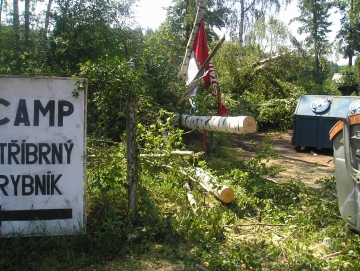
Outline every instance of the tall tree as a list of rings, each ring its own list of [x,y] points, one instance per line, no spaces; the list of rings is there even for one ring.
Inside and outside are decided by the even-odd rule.
[[[197,0],[173,0],[173,5],[167,8],[167,16],[165,24],[169,31],[179,38],[182,42],[182,48],[185,48],[193,27],[195,19],[197,8]],[[225,19],[229,13],[229,9],[224,5],[223,1],[213,0],[207,0],[206,11],[204,16],[204,20],[207,34],[209,41],[217,40],[219,38],[215,32],[214,33],[213,27],[220,29],[225,27]]]
[[[79,67],[78,64],[83,63],[89,60],[94,60],[107,55],[113,55],[128,57],[136,50],[133,46],[132,39],[129,37],[136,32],[132,32],[126,24],[128,18],[130,17],[129,8],[134,2],[120,1],[96,0],[89,0],[85,1],[79,0],[73,1],[69,0],[65,1],[60,0],[56,0],[57,7],[53,10],[52,14],[54,22],[54,28],[49,38],[51,42],[51,55],[48,61],[52,68],[57,70],[58,74],[68,76],[78,71]]]
[[[25,34],[25,44],[28,45],[30,30],[30,0],[25,0],[24,18]]]
[[[14,51],[16,62],[15,68],[17,72],[20,68],[20,59],[21,55],[20,48],[20,26],[19,9],[18,0],[13,0],[13,19],[14,39]]]
[[[360,2],[355,0],[340,0],[336,2],[340,11],[343,16],[341,20],[341,28],[337,34],[339,52],[345,57],[343,58],[348,58],[348,65],[350,68],[353,64],[353,58],[356,54],[356,52],[360,53]]]
[[[0,42],[1,40],[1,34],[2,20],[2,12],[3,4],[3,0],[0,0]]]
[[[261,50],[260,54],[266,54],[271,57],[277,54],[282,53],[288,51],[285,45],[290,38],[290,34],[285,24],[274,17],[270,16],[266,21],[263,19],[259,20],[257,24],[250,30],[247,36],[247,45],[257,47]]]
[[[298,34],[305,34],[309,35],[305,38],[305,42],[308,47],[311,48],[311,51],[314,56],[315,68],[315,80],[319,82],[320,80],[320,58],[330,51],[329,50],[330,44],[328,40],[327,34],[332,31],[328,28],[333,24],[327,20],[330,15],[329,11],[332,6],[330,1],[326,0],[300,0],[298,3],[298,7],[300,12],[299,16],[292,20],[300,22],[302,26],[298,28]]]
[[[45,29],[45,36],[47,37],[49,25],[50,15],[52,3],[52,0],[48,0],[47,8],[45,18],[45,24],[44,29],[45,27],[44,31]]]
[[[248,30],[260,19],[265,19],[265,17],[271,10],[273,7],[275,12],[280,12],[280,0],[226,0],[227,3],[231,9],[232,12],[227,21],[227,26],[229,29],[231,39],[239,41],[240,44],[244,44]]]

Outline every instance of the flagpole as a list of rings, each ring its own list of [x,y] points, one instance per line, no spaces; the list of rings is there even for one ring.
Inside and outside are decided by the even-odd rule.
[[[216,88],[216,80],[211,60],[225,40],[225,34],[215,47],[209,56],[209,48],[207,42],[203,21],[207,0],[197,0],[198,7],[193,28],[190,36],[188,42],[183,62],[181,68],[181,83],[185,86],[190,63],[191,55],[194,50],[197,55],[199,53],[196,58],[202,65],[197,73],[188,86],[183,96],[180,100],[177,105],[180,106],[179,115],[179,124],[181,125],[180,121],[184,113],[185,101],[191,97],[198,86],[202,77],[204,77],[205,84],[208,89],[211,85],[218,92],[218,114],[222,115],[222,109],[224,108],[227,114],[226,108],[221,103],[220,91]],[[204,152],[206,149],[206,131],[203,131],[203,141],[202,148]],[[208,67],[207,73],[204,72]],[[199,60],[199,55],[201,55]]]
[[[206,68],[214,56],[221,46],[225,40],[225,34],[219,41],[215,48],[207,58],[201,67],[196,75],[193,80],[194,81],[199,78],[203,75]],[[193,94],[194,88],[191,88],[186,90],[183,96],[180,100],[177,105],[179,105]]]
[[[186,75],[188,68],[191,55],[196,37],[199,29],[200,23],[203,18],[205,12],[205,8],[207,4],[207,0],[202,0],[198,1],[198,7],[197,11],[193,28],[188,41],[184,58],[181,68],[181,82],[183,86],[187,83],[185,81]]]
[[[207,4],[207,0],[198,0],[197,3],[198,6],[196,15],[193,28],[189,38],[183,62],[181,68],[181,72],[180,76],[181,80],[180,82],[182,85],[186,85],[186,75],[188,70],[189,64],[190,59],[193,48],[193,47],[201,21],[203,17],[205,12],[205,8]],[[181,106],[180,107],[179,114],[180,116],[179,121],[181,118],[181,116],[184,112],[185,103],[185,99],[177,104]],[[181,125],[180,121],[178,125]]]

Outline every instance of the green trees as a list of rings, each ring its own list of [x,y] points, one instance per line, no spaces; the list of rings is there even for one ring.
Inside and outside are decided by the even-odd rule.
[[[57,1],[57,7],[52,14],[54,25],[54,29],[49,37],[50,45],[50,54],[48,58],[48,62],[52,69],[58,74],[68,76],[78,71],[78,64],[86,62],[88,60],[95,60],[100,57],[108,55],[115,55],[130,58],[137,49],[136,44],[128,40],[136,40],[137,31],[129,31],[129,27],[123,22],[130,18],[129,8],[128,4],[121,4],[114,1],[104,1],[92,0],[90,1]]]
[[[171,33],[179,38],[183,43],[183,48],[186,48],[186,44],[191,33],[193,26],[197,9],[197,0],[174,0],[173,5],[168,8],[167,11],[166,25]],[[220,29],[223,27],[225,27],[226,19],[230,12],[230,9],[224,5],[223,1],[209,0],[207,1],[206,12],[204,18],[205,25],[207,34],[209,41],[217,40],[218,38],[217,34],[214,32],[213,27]]]
[[[78,64],[109,55],[116,55],[129,58],[133,56],[141,44],[142,34],[140,29],[131,29],[131,7],[135,1],[126,2],[120,1],[92,0],[86,1],[69,1],[51,0],[47,1],[47,10],[42,13],[37,10],[37,14],[32,13],[35,9],[35,2],[27,0],[24,7],[24,12],[19,14],[19,1],[13,1],[13,6],[11,11],[12,23],[3,25],[0,34],[3,41],[0,45],[1,52],[0,63],[0,73],[70,76],[79,70]]]
[[[278,12],[280,9],[280,1],[276,0],[227,0],[226,2],[232,11],[227,21],[227,26],[230,31],[230,38],[237,41],[242,45],[246,39],[246,35],[251,28],[251,27],[255,25],[259,19],[264,19],[268,15],[270,10],[275,6],[275,12]]]
[[[314,78],[316,82],[320,82],[324,79],[321,77],[321,62],[323,57],[329,52],[330,45],[326,34],[330,32],[329,27],[332,23],[328,21],[329,15],[330,17],[329,11],[331,7],[331,3],[327,0],[303,0],[298,2],[298,7],[300,11],[300,15],[293,20],[299,21],[302,25],[298,30],[299,34],[307,34],[305,41],[306,46],[309,48],[311,53],[314,57],[314,62],[315,66],[314,73]]]
[[[89,131],[116,140],[124,129],[124,107],[126,100],[122,90],[130,87],[130,81],[135,80],[136,89],[140,92],[137,103],[139,116],[141,123],[150,123],[161,109],[177,112],[176,104],[184,89],[177,84],[177,75],[194,21],[197,0],[174,0],[168,10],[167,18],[158,30],[149,30],[144,34],[140,28],[133,28],[131,10],[135,1],[81,0],[46,0],[42,13],[34,9],[36,1],[15,1],[0,1],[2,19],[0,27],[0,74],[73,76],[79,74],[91,78],[92,82],[89,88]],[[302,24],[300,31],[309,34],[305,43],[306,49],[300,42],[298,51],[290,49],[289,34],[285,25],[274,17],[266,17],[271,12],[275,12],[280,6],[280,1],[248,1],[230,0],[226,1],[208,0],[204,20],[210,48],[214,48],[214,43],[218,38],[214,30],[231,26],[232,41],[224,44],[213,60],[218,83],[223,95],[223,102],[230,109],[231,115],[240,113],[240,100],[245,92],[257,96],[259,104],[274,99],[292,99],[305,92],[316,94],[325,93],[329,90],[323,85],[324,79],[332,76],[329,72],[329,63],[325,58],[329,44],[327,40],[328,14],[329,3],[325,0],[319,1],[304,0],[300,2],[302,14],[297,18]],[[136,78],[127,79],[125,63],[131,59],[136,65]],[[349,25],[355,25],[357,16],[358,3],[354,0],[352,11],[347,9]],[[275,56],[281,56],[277,61],[270,60]],[[270,62],[259,62],[269,57]],[[209,109],[214,105],[204,103]],[[357,53],[355,46],[352,52]]]
[[[341,28],[337,35],[339,52],[346,58],[349,60],[348,65],[351,67],[353,64],[353,57],[360,52],[360,5],[359,1],[349,0],[340,0],[336,1],[337,5],[342,15],[341,24]]]

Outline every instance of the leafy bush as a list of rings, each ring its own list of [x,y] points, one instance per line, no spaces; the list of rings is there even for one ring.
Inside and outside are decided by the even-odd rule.
[[[292,119],[298,100],[297,98],[290,97],[286,99],[274,99],[266,100],[264,96],[265,95],[253,93],[246,91],[238,100],[236,104],[233,109],[236,112],[240,115],[250,115],[254,116],[258,126],[258,131],[281,130],[288,130],[292,128]]]
[[[127,103],[130,97],[136,101],[137,117],[141,123],[151,124],[158,117],[157,112],[163,108],[174,109],[176,95],[168,89],[173,81],[175,72],[165,59],[161,57],[155,57],[150,54],[145,54],[135,63],[136,67],[132,70],[128,66],[126,60],[116,57],[112,57],[101,58],[94,62],[88,61],[80,67],[80,76],[88,78],[89,82],[88,93],[88,131],[93,137],[110,139],[114,141],[118,141],[125,130],[126,120],[126,109]]]
[[[359,73],[356,66],[352,66],[350,67],[346,66],[342,66],[340,70],[340,74],[342,75],[338,82],[338,84],[339,86],[344,85],[351,85],[357,83],[358,83],[359,77]]]

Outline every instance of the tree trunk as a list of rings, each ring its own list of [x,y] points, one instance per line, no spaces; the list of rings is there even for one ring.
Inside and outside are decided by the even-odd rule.
[[[47,38],[47,34],[49,26],[50,12],[51,10],[52,0],[48,0],[46,15],[45,20],[45,35]]]
[[[128,102],[127,109],[127,121],[126,126],[127,142],[127,168],[128,190],[128,209],[130,216],[131,220],[134,221],[136,217],[137,209],[137,158],[136,135],[136,131],[135,108],[134,101],[130,98]]]
[[[19,15],[19,11],[18,0],[13,0],[13,18],[14,38],[14,50],[16,61],[15,70],[18,72],[20,69],[20,60],[21,56],[20,49],[20,31],[19,26],[20,28]]]
[[[28,45],[30,32],[30,0],[25,0],[25,9],[24,13],[25,31],[25,44]]]
[[[320,68],[319,56],[318,47],[318,42],[315,42],[315,70],[316,76],[315,80],[318,82],[319,82]]]
[[[238,134],[251,133],[256,132],[256,124],[255,119],[251,116],[226,117],[216,116],[192,116],[184,114],[181,117],[181,125],[190,129],[198,128],[199,130],[206,131],[221,132]]]
[[[136,141],[136,119],[135,102],[129,90],[129,97],[127,105],[126,130],[127,152],[127,168],[128,190],[128,211],[131,219],[134,223],[137,215],[137,188],[138,166],[138,153]],[[127,65],[131,68],[131,72],[136,65],[132,62],[127,62]]]
[[[351,55],[349,55],[348,58],[348,66],[351,67],[352,67],[353,63],[352,58],[353,60],[353,56]]]
[[[349,40],[350,40],[352,45],[350,49],[350,52],[348,56],[348,66],[351,67],[352,67],[353,63],[353,57],[354,53],[353,49],[353,39],[354,35],[352,19],[351,19],[349,15],[350,23],[350,27]],[[350,3],[350,14],[353,14],[354,10],[354,5],[353,0],[351,0]]]
[[[2,14],[3,0],[0,0],[0,43],[1,41],[1,31],[2,23],[1,25],[2,18]]]
[[[245,12],[245,7],[244,0],[240,0],[240,13],[239,30],[239,42],[242,46],[243,44],[243,40],[244,28]]]
[[[315,64],[315,80],[316,82],[320,82],[320,62],[319,58],[320,54],[320,42],[318,39],[318,29],[314,26],[318,25],[318,20],[317,16],[316,11],[313,11],[313,21],[314,31],[313,36],[315,44],[314,45]]]

